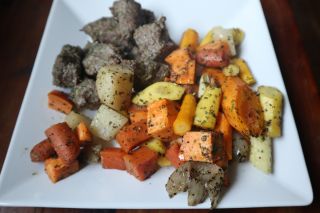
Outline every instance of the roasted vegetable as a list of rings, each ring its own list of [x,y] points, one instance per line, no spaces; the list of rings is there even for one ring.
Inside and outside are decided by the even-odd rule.
[[[273,87],[261,86],[258,89],[259,96],[262,107],[264,112],[264,116],[267,132],[266,131],[267,136],[274,138],[277,137],[281,136],[281,127],[282,107],[283,97],[281,92],[277,89]]]
[[[199,35],[198,34],[194,29],[187,29],[183,34],[183,35],[180,41],[180,45],[179,45],[181,49],[188,49],[193,52],[195,52],[198,46]]]
[[[227,77],[224,82],[222,86],[223,93],[222,104],[223,111],[230,125],[238,131],[243,135],[250,136],[257,136],[261,134],[263,130],[264,126],[264,122],[263,111],[260,103],[259,98],[251,89],[251,88],[238,77]]]
[[[102,103],[119,112],[125,113],[130,104],[131,95],[133,86],[133,71],[125,66],[117,65],[110,65],[108,66],[102,67],[99,71],[97,75],[96,86],[99,98]]]
[[[216,87],[216,85],[214,79],[215,78],[210,77],[207,73],[203,73],[205,74],[202,74],[200,78],[199,83],[198,98],[201,98],[202,97],[204,93],[207,88],[207,87],[211,86],[212,87]]]
[[[151,176],[154,172],[156,172],[158,168],[158,164],[157,162],[158,158],[158,154],[147,147],[143,146],[136,150],[131,154],[124,155],[124,159],[126,167],[127,172],[134,176],[139,180],[142,181],[146,179]]]
[[[199,47],[196,56],[196,60],[198,63],[208,67],[212,67],[221,68],[225,67],[229,64],[231,55],[229,47],[227,43],[223,41],[218,41],[216,42],[207,44]]]
[[[221,89],[216,87],[207,87],[207,88],[204,93],[197,105],[195,114],[194,123],[196,126],[207,129],[214,129],[215,124],[216,122],[216,118],[218,114],[220,105],[221,95]]]
[[[238,66],[239,70],[239,77],[245,82],[249,85],[252,85],[256,83],[256,81],[251,71],[250,70],[249,66],[247,64],[243,59],[239,58],[235,58],[231,60],[231,64]]]
[[[128,153],[130,151],[138,146],[151,137],[148,133],[146,120],[142,121],[139,121],[123,127],[117,134],[116,137],[117,142],[119,143],[122,149],[123,150]]]
[[[70,112],[70,113],[65,116],[65,121],[71,129],[75,129],[79,124],[79,123],[83,122],[88,128],[90,126],[91,120],[87,117],[81,114],[77,113],[73,111]]]
[[[129,115],[131,123],[133,123],[141,121],[146,121],[147,119],[147,108],[148,107],[144,106],[131,105],[128,110]]]
[[[212,163],[196,162],[189,161],[185,163],[173,172],[170,177],[166,185],[166,189],[168,193],[170,198],[174,196],[178,193],[188,191],[188,205],[195,205],[203,202],[208,194],[211,201],[211,208],[216,208],[224,178],[224,173],[222,169],[218,166]]]
[[[165,142],[173,140],[176,136],[173,131],[173,124],[176,119],[179,110],[177,105],[175,102],[167,100],[168,99],[163,99],[158,101],[151,103],[153,104],[148,105],[148,114],[147,118],[148,134]]]
[[[270,137],[262,136],[258,136],[260,137],[250,137],[250,141],[251,145],[250,154],[249,158],[251,163],[258,169],[266,173],[271,173],[272,171],[272,142]]]
[[[184,161],[196,161],[209,162],[213,162],[213,140],[212,133],[210,132],[204,132],[200,131],[202,132],[187,132],[183,137],[183,142],[180,148],[180,151],[179,158]]]
[[[190,54],[188,49],[178,49],[169,54],[165,59],[166,62],[170,65],[171,69],[170,80],[179,84],[194,84],[195,78],[195,73],[196,65],[195,60],[191,58]]]
[[[66,164],[70,164],[76,160],[80,152],[80,147],[79,145],[80,143],[76,135],[72,130],[67,124],[68,123],[62,122],[64,123],[60,123],[53,125],[49,128],[45,130],[45,133],[57,154],[60,159]]]
[[[174,83],[166,82],[158,82],[149,86],[142,91],[137,94],[132,100],[133,103],[141,106],[146,105],[148,105],[155,101],[162,99],[175,100],[180,100],[183,94],[184,94],[185,88]]]
[[[34,162],[42,162],[51,157],[56,153],[49,140],[47,139],[45,139],[37,144],[33,147],[30,153],[30,157],[33,163]]]
[[[160,155],[164,155],[166,151],[166,147],[163,143],[163,142],[158,139],[154,138],[152,139],[151,139],[143,144],[146,146],[150,149],[154,151]]]
[[[126,170],[126,169],[123,157],[127,154],[124,151],[119,148],[111,147],[107,147],[109,148],[104,148],[100,153],[101,160],[101,164],[104,169],[111,169]]]
[[[86,124],[84,122],[80,122],[78,126],[77,126],[75,131],[80,143],[80,145],[83,145],[84,143],[92,141],[92,135]]]
[[[240,70],[238,66],[233,64],[229,64],[228,66],[223,68],[223,74],[226,76],[237,76],[239,74]]]
[[[128,118],[108,107],[104,105],[101,105],[93,119],[91,123],[91,130],[92,134],[105,140],[108,141],[114,138],[114,137],[123,126],[128,122]]]
[[[73,105],[72,101],[70,101],[66,94],[60,91],[54,90],[48,94],[48,107],[55,110],[62,112],[66,114],[70,113],[73,107]]]
[[[182,165],[184,161],[181,161],[179,157],[180,147],[180,145],[178,143],[174,143],[169,146],[169,147],[166,151],[165,156],[171,163],[175,168],[177,168],[181,165]]]
[[[196,100],[194,96],[190,94],[186,94],[184,98],[179,112],[175,121],[174,120],[173,129],[175,134],[181,136],[183,136],[186,132],[190,131],[192,126],[195,113],[196,105]]]
[[[223,139],[225,151],[227,156],[228,160],[232,160],[232,152],[233,154],[232,147],[233,147],[232,142],[232,128],[228,121],[223,113],[219,113],[217,119],[217,121],[215,127],[215,131],[219,131],[219,132],[223,133]]]
[[[48,176],[53,183],[55,183],[62,179],[67,177],[71,175],[79,170],[79,162],[76,160],[67,164],[60,158],[50,158],[45,161],[45,170]]]
[[[161,156],[159,157],[157,162],[160,167],[166,167],[171,166],[171,164],[170,160],[168,160],[165,156]]]
[[[235,134],[233,138],[233,153],[234,159],[235,159],[239,162],[243,162],[248,160],[249,159],[250,149],[250,143],[244,138],[241,135]]]

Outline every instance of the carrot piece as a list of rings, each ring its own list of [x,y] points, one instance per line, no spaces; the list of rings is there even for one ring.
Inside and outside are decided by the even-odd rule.
[[[76,160],[80,152],[80,147],[79,145],[80,143],[76,135],[72,130],[67,124],[66,122],[62,122],[64,123],[59,123],[52,126],[45,131],[46,136],[48,137],[54,149],[58,155],[58,156],[64,163],[69,164]]]
[[[213,145],[212,156],[213,162],[222,168],[225,169],[228,167],[228,159],[226,154],[225,149],[223,138],[223,134],[220,132],[213,131]]]
[[[50,142],[48,139],[46,139],[37,144],[33,147],[30,153],[31,160],[34,162],[42,162],[49,158],[55,154],[55,151]]]
[[[186,94],[184,98],[179,112],[175,121],[174,120],[173,129],[175,134],[178,135],[183,136],[186,132],[190,131],[192,126],[196,108],[196,100],[194,96],[190,94]]]
[[[80,122],[76,128],[76,133],[80,143],[80,145],[82,145],[86,142],[88,142],[92,141],[92,135],[90,131],[84,122]]]
[[[128,154],[124,156],[124,160],[126,167],[127,172],[132,175],[134,176],[141,181],[145,180],[146,179],[151,176],[154,172],[156,172],[159,167],[157,162],[158,158],[158,154],[147,147],[146,146],[142,146],[131,154]]]
[[[131,105],[128,110],[129,115],[131,123],[133,123],[138,122],[143,120],[146,121],[147,119],[147,107],[143,106],[133,105]]]
[[[198,34],[194,29],[187,29],[183,34],[182,39],[181,37],[180,45],[179,45],[181,49],[187,48],[188,49],[193,52],[195,52],[198,46],[199,35]]]
[[[69,99],[66,94],[60,91],[54,90],[49,93],[48,94],[48,107],[50,108],[64,113],[67,114],[71,112],[73,107],[73,102],[70,100]]]
[[[180,152],[179,156],[182,160],[187,161],[194,160],[192,161],[213,162],[213,155],[212,157],[213,149],[213,142],[212,133],[210,132],[188,132],[184,135],[183,140],[183,142],[180,148]]]
[[[123,151],[127,152],[127,153],[147,140],[152,137],[148,134],[147,125],[146,120],[142,121],[144,120],[125,126],[120,130],[116,136],[117,141],[120,145]]]
[[[210,78],[213,78],[215,83],[216,83],[220,86],[222,86],[224,83],[227,77],[226,77],[220,69],[212,68],[206,68],[203,70],[203,74],[207,74]]]
[[[163,100],[156,101],[149,105],[148,108],[147,123],[148,133],[152,135],[152,136],[161,140],[165,142],[170,141],[176,138],[176,136],[173,131],[173,124],[176,119],[179,110],[177,105],[175,102],[167,100],[168,99],[161,99]]]
[[[171,163],[175,168],[177,168],[184,163],[184,162],[179,159],[179,157],[180,145],[177,143],[173,143],[166,151],[165,156]]]
[[[195,60],[190,57],[189,50],[187,49],[177,49],[165,58],[165,60],[171,67],[171,71],[170,80],[179,84],[194,84],[195,78],[195,73],[196,65]]]
[[[55,183],[62,179],[67,177],[76,172],[79,170],[79,164],[77,160],[72,162],[71,164],[67,164],[60,158],[50,158],[46,160],[45,161],[45,170],[48,176],[53,183]]]
[[[220,112],[218,115],[217,120],[216,126],[215,127],[215,131],[219,131],[219,132],[223,133],[223,138],[225,150],[228,160],[232,160],[232,128],[225,116],[224,114]]]
[[[126,170],[126,169],[123,157],[127,154],[122,150],[120,148],[110,147],[108,148],[104,148],[100,153],[102,167],[105,169],[111,169]]]

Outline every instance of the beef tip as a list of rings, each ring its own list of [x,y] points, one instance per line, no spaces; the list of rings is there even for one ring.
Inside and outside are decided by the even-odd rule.
[[[211,208],[216,208],[218,200],[223,183],[224,174],[223,170],[215,164],[202,162],[196,162],[188,161],[175,170],[171,175],[166,185],[166,189],[170,198],[180,192],[188,191],[188,205],[196,205],[204,201],[208,195],[211,201]]]
[[[115,64],[119,64],[121,61],[121,57],[118,53],[118,51],[114,46],[110,44],[98,43],[93,43],[88,45],[87,44],[86,50],[87,48],[87,52],[83,61],[83,65],[85,69],[85,71],[88,75],[92,76],[96,75],[100,68],[107,65]]]
[[[142,12],[142,25],[152,23],[156,20],[155,16],[153,12],[149,10],[143,9]]]
[[[68,45],[64,45],[61,51],[57,57],[54,64],[52,72],[53,78],[53,84],[57,86],[64,87],[72,87],[76,85],[81,81],[81,77],[83,72],[83,68],[81,63],[83,56],[83,51],[80,47],[76,46]]]
[[[77,109],[81,110],[82,109],[87,108],[91,109],[95,109],[99,107],[100,103],[96,89],[96,85],[94,80],[88,78],[84,80],[79,84],[72,88],[70,95],[70,98],[74,103]]]
[[[144,61],[138,63],[134,72],[135,72],[134,77],[134,87],[135,91],[139,91],[147,86],[151,84],[159,81],[163,81],[165,77],[169,76],[170,70],[169,66],[163,63],[158,62],[154,61]]]
[[[166,17],[162,17],[157,21],[150,24],[146,24],[136,29],[134,33],[134,40],[137,45],[139,50],[140,60],[146,61],[155,60],[159,60],[163,59],[166,55],[176,48],[176,46],[169,37],[167,29],[165,23]]]

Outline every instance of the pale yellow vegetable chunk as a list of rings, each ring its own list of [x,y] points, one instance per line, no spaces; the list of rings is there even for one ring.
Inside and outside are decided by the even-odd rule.
[[[233,28],[231,29],[232,31],[233,37],[235,45],[240,45],[243,40],[244,40],[244,35],[245,37],[244,31],[240,30],[242,29],[237,28]]]
[[[183,34],[182,39],[181,37],[180,45],[179,45],[181,49],[187,48],[188,49],[192,51],[195,51],[198,45],[199,36],[197,32],[193,29],[187,29]]]
[[[144,145],[148,147],[150,149],[162,155],[165,154],[166,150],[166,148],[162,141],[158,139],[154,138],[146,142],[145,143]]]
[[[250,143],[251,143],[249,159],[252,164],[258,169],[266,173],[271,173],[272,171],[272,142],[270,137],[262,136],[258,136],[260,137],[250,137]]]
[[[175,100],[180,100],[185,91],[185,88],[174,83],[168,82],[158,82],[149,86],[137,94],[132,100],[133,103],[141,106],[150,104],[155,101],[162,99]]]
[[[84,122],[88,128],[90,125],[91,120],[87,117],[78,113],[77,113],[73,111],[70,112],[70,113],[66,115],[65,120],[65,121],[71,129],[75,129],[81,122]]]
[[[202,128],[209,129],[214,129],[218,112],[219,112],[220,103],[221,99],[221,95],[222,93],[220,88],[214,87],[207,87],[205,91],[198,104],[197,104],[194,122],[194,126],[195,125]]]
[[[245,82],[249,85],[252,85],[256,83],[256,81],[249,67],[245,61],[246,60],[244,60],[240,58],[235,58],[231,60],[231,64],[237,65],[239,68],[239,77]]]
[[[196,101],[195,97],[191,94],[187,94],[184,98],[179,112],[175,121],[174,120],[173,129],[175,134],[181,136],[183,136],[186,132],[190,131],[192,126],[195,113],[196,105]]]
[[[237,76],[239,74],[240,70],[238,66],[233,64],[229,64],[228,66],[223,68],[223,74],[226,76]]]
[[[166,167],[171,166],[171,162],[165,157],[163,156],[161,156],[159,157],[157,162],[160,167]]]
[[[266,134],[270,137],[274,138],[276,137],[280,137],[281,135],[281,123],[282,111],[283,97],[281,92],[277,89],[273,87],[264,86],[260,86],[258,89],[260,101],[263,109],[266,128],[267,130]]]

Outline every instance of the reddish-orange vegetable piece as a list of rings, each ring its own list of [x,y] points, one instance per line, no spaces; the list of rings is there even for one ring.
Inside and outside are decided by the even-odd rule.
[[[217,120],[215,127],[215,131],[219,131],[219,132],[223,133],[223,138],[225,150],[228,160],[232,160],[232,145],[233,147],[232,140],[232,128],[228,121],[223,113],[220,112],[218,115]]]
[[[82,145],[86,142],[88,142],[92,141],[92,135],[90,131],[87,127],[85,123],[84,122],[80,122],[76,128],[76,133],[80,143],[80,145]]]
[[[48,107],[55,110],[62,112],[66,114],[70,113],[73,107],[73,103],[68,97],[65,93],[64,93],[60,91],[54,90],[49,93],[48,94]]]
[[[133,123],[141,121],[146,121],[147,119],[147,107],[145,106],[131,105],[128,110],[129,115],[131,123]]]
[[[111,169],[126,170],[126,168],[123,157],[127,154],[122,150],[120,148],[110,147],[108,148],[104,148],[100,153],[102,167],[106,169]]]
[[[177,168],[185,162],[183,160],[182,162],[179,158],[180,145],[177,143],[173,143],[166,151],[165,156],[171,163],[175,168]]]
[[[46,139],[37,144],[33,147],[30,153],[30,157],[33,162],[42,162],[49,158],[55,154],[55,151],[50,142],[48,139]]]
[[[67,177],[76,172],[79,170],[79,162],[76,160],[69,164],[67,164],[60,158],[50,158],[45,160],[45,170],[48,176],[53,183],[55,183],[62,179]]]

